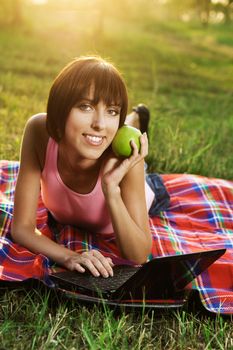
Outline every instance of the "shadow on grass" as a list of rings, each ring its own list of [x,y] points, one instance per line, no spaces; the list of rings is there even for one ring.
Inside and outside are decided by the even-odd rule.
[[[65,306],[69,311],[84,307],[90,311],[94,308],[98,308],[104,312],[106,312],[106,308],[110,310],[117,318],[123,314],[128,314],[133,315],[136,317],[143,314],[149,317],[162,317],[160,316],[174,317],[178,313],[185,312],[187,315],[194,316],[199,319],[208,318],[213,320],[220,316],[224,319],[233,321],[233,315],[221,315],[209,312],[203,305],[201,302],[198,291],[192,291],[189,296],[188,300],[183,307],[163,307],[165,308],[157,307],[146,307],[143,305],[140,307],[116,305],[107,305],[104,303],[94,303],[89,301],[79,300],[67,296],[59,290],[47,287],[42,282],[30,279],[24,282],[14,282],[0,281],[0,303],[3,304],[6,299],[7,294],[14,294],[14,299],[20,301],[20,299],[25,300],[25,296],[29,296],[36,303],[42,303],[46,300],[49,313],[55,314],[61,305]]]

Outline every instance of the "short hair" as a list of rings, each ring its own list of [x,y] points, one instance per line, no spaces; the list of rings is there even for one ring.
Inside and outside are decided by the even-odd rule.
[[[128,98],[125,83],[121,75],[113,64],[97,56],[83,56],[73,60],[66,66],[62,70],[55,79],[50,90],[47,106],[47,114],[46,127],[49,134],[55,141],[59,142],[64,134],[66,121],[71,109],[80,101],[86,97],[90,91],[90,90],[94,85],[94,95],[93,99],[94,104],[98,104],[101,100],[108,106],[114,104],[120,107],[120,118],[119,127],[123,125],[127,114],[128,104]]]

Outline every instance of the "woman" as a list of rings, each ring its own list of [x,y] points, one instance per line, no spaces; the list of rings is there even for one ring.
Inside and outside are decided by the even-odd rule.
[[[134,142],[131,144],[133,151],[131,156],[124,160],[117,159],[111,151],[111,143],[119,127],[123,125],[126,117],[128,101],[126,88],[123,79],[113,65],[100,58],[94,57],[82,57],[69,63],[55,79],[50,91],[47,108],[47,114],[38,114],[29,119],[26,125],[22,143],[19,173],[15,192],[14,213],[11,235],[16,242],[33,252],[42,254],[68,269],[83,272],[87,269],[95,276],[101,275],[105,277],[113,275],[112,260],[94,249],[80,254],[62,246],[40,233],[36,228],[37,204],[41,186],[42,200],[54,219],[63,224],[70,224],[93,233],[114,233],[121,256],[137,263],[144,263],[151,251],[152,240],[148,220],[148,212],[154,199],[154,193],[144,180],[144,159],[148,151],[147,134],[143,134],[140,139],[141,147],[139,152]]]
[[[83,272],[88,269],[94,276],[108,277],[113,274],[113,263],[116,256],[139,263],[145,262],[151,253],[151,257],[195,252],[210,249],[227,248],[226,254],[197,278],[192,287],[199,291],[203,305],[212,312],[233,313],[232,263],[233,255],[233,185],[231,181],[207,178],[202,176],[185,174],[165,174],[160,177],[155,174],[148,174],[145,182],[144,159],[148,151],[148,143],[146,134],[142,135],[140,152],[132,141],[133,153],[129,158],[122,160],[116,158],[111,151],[111,143],[118,129],[125,121],[128,101],[125,85],[119,73],[113,65],[100,58],[92,57],[83,57],[75,60],[65,67],[55,80],[49,94],[47,113],[33,116],[26,124],[21,150],[20,168],[18,173],[19,162],[0,161],[0,280],[20,281],[30,278],[42,279],[47,285],[52,285],[49,276],[54,262],[68,269]]]

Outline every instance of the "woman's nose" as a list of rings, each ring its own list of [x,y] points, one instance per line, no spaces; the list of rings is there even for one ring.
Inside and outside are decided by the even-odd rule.
[[[93,116],[92,123],[92,125],[93,129],[100,130],[104,129],[105,127],[105,115],[103,110],[96,110]]]

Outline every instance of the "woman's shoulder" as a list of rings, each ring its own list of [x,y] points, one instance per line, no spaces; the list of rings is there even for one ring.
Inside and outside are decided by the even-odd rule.
[[[35,130],[39,127],[40,129],[42,128],[46,129],[46,122],[47,114],[45,113],[37,113],[39,114],[32,115],[27,121],[26,126],[27,126]]]
[[[43,169],[45,161],[46,151],[49,138],[49,135],[47,131],[46,124],[46,117],[47,117],[46,113],[39,113],[34,115],[29,118],[26,124],[26,128],[28,132],[31,136],[31,138],[36,154],[40,163],[41,170],[42,169]]]

